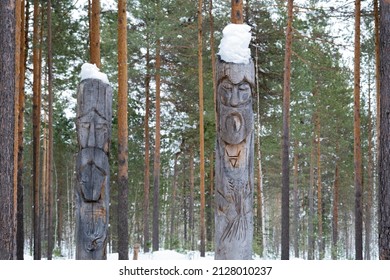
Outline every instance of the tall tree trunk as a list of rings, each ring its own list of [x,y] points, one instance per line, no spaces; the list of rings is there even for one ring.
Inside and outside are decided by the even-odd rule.
[[[194,157],[194,153],[192,149],[190,151],[189,167],[190,173],[190,186],[189,201],[189,205],[188,209],[189,213],[189,220],[188,218],[189,226],[189,247],[191,251],[195,250],[194,245],[195,247],[194,238],[194,191],[195,179],[194,172],[195,174]]]
[[[213,1],[209,0],[209,12],[210,32],[210,42],[211,56],[212,70],[213,88],[214,108],[215,126],[216,132],[217,134],[217,129],[218,125],[217,123],[218,119],[216,110],[216,106],[217,100],[216,102],[217,95],[216,74],[216,56],[215,49],[214,28],[214,19],[212,11],[213,11]]]
[[[129,251],[128,212],[128,113],[127,109],[128,103],[127,52],[127,21],[126,0],[119,0],[118,3],[118,164],[119,162],[118,171],[118,246],[119,260],[128,260]]]
[[[0,175],[0,260],[11,260],[16,258],[16,211],[17,170],[18,122],[19,71],[20,53],[20,2],[11,0],[8,0],[0,5],[0,45],[1,49],[0,58],[0,129],[0,145],[2,149],[0,156],[0,166],[1,170]]]
[[[231,14],[231,22],[234,23],[238,24],[242,24],[244,23],[243,8],[243,0],[231,0],[231,7],[232,5]]]
[[[91,14],[90,23],[90,61],[93,65],[94,63],[99,68],[101,67],[100,48],[100,0],[92,0]]]
[[[34,237],[34,259],[37,260],[41,259],[41,245],[40,222],[40,206],[39,199],[40,193],[39,189],[40,153],[40,117],[41,103],[40,80],[40,38],[40,26],[39,22],[40,16],[39,0],[34,0],[34,11],[33,15],[34,19],[33,34],[33,197],[34,205],[33,209],[34,213],[33,217]]]
[[[28,30],[29,0],[26,4],[24,0],[21,3],[21,31],[20,54],[20,80],[19,93],[18,138],[18,162],[17,166],[18,170],[17,181],[18,179],[17,194],[17,235],[16,239],[17,253],[17,260],[24,260],[24,202],[23,204],[24,196],[24,189],[22,180],[23,174],[23,134],[24,122],[25,100],[25,80],[27,59],[28,41]]]
[[[53,72],[52,49],[52,23],[51,0],[48,0],[47,5],[47,14],[48,36],[47,40],[48,42],[48,59],[47,63],[48,71],[48,160],[47,164],[48,168],[47,173],[48,199],[48,226],[47,230],[48,240],[47,256],[48,260],[52,260],[53,243],[52,220],[53,214],[52,210],[53,194],[53,136]]]
[[[143,219],[144,228],[143,232],[144,236],[144,243],[143,247],[145,252],[149,252],[150,233],[149,232],[149,204],[150,182],[150,161],[149,156],[150,158],[149,129],[149,125],[150,103],[150,82],[151,78],[150,71],[150,51],[148,45],[145,60],[146,58],[146,66],[145,89],[145,106],[144,129],[145,136],[144,137],[145,147],[144,170],[144,197],[143,210],[144,214]]]
[[[314,257],[314,250],[315,246],[314,235],[315,237],[314,230],[314,177],[315,155],[315,141],[316,137],[314,131],[313,136],[311,149],[310,162],[310,173],[308,197],[309,201],[309,206],[308,227],[308,259],[313,261]]]
[[[367,176],[368,178],[367,185],[365,209],[365,223],[364,221],[365,229],[365,248],[364,250],[365,254],[364,259],[369,260],[371,259],[371,243],[372,221],[371,223],[372,218],[372,214],[373,200],[372,202],[373,194],[373,154],[372,156],[373,151],[372,134],[373,130],[372,125],[372,119],[371,114],[372,116],[371,105],[371,89],[370,72],[369,75],[369,79],[368,88],[369,86],[368,95],[368,151]]]
[[[322,185],[322,179],[321,172],[322,174],[321,165],[321,126],[319,113],[318,110],[315,114],[315,130],[316,134],[317,154],[317,198],[318,232],[318,241],[319,255],[319,259],[323,259],[325,253],[324,249],[325,247],[323,233],[323,218]],[[319,104],[319,102],[316,103]]]
[[[355,47],[354,70],[354,168],[355,174],[354,178],[355,192],[355,256],[356,260],[363,260],[362,231],[362,170],[361,147],[360,122],[360,19],[361,1],[357,0],[355,2]]]
[[[339,159],[336,159],[334,180],[333,191],[333,209],[332,230],[332,249],[331,251],[332,259],[335,260],[338,258],[338,219],[339,213],[338,209],[339,203],[339,190],[340,184],[339,163]],[[336,148],[336,155],[340,154],[339,153],[339,144],[337,141]]]
[[[376,148],[377,160],[379,159],[380,127],[380,72],[380,50],[379,19],[379,13],[378,0],[374,0],[374,19],[375,25],[374,29],[375,35],[375,58],[376,64],[375,62],[376,92],[376,141],[377,145]]]
[[[179,174],[178,167],[178,158],[181,152],[180,151],[175,154],[174,169],[172,193],[170,217],[170,221],[169,242],[169,247],[172,251],[174,249],[173,244],[174,246],[174,242],[177,237],[175,231],[175,226],[174,228],[175,223],[176,205],[177,192],[178,178],[178,172]]]
[[[294,254],[295,258],[299,258],[299,203],[298,182],[298,162],[299,158],[298,149],[298,142],[296,139],[295,143],[294,154],[294,188],[293,192],[294,222]]]
[[[283,133],[282,156],[282,221],[281,244],[281,260],[289,260],[289,224],[290,226],[289,217],[289,180],[290,176],[289,171],[289,149],[290,145],[289,141],[290,135],[290,95],[291,87],[290,83],[291,77],[292,30],[293,12],[293,0],[288,0],[288,14],[286,36],[284,71],[284,80],[283,103]]]
[[[156,121],[155,149],[154,158],[154,163],[153,176],[154,180],[153,185],[154,189],[153,198],[153,229],[152,251],[159,251],[159,213],[160,215],[159,206],[159,201],[160,179],[160,137],[161,139],[160,130],[160,116],[161,112],[160,101],[161,79],[161,72],[160,74],[161,66],[161,53],[160,55],[161,47],[161,40],[158,38],[156,48],[156,72],[155,76],[156,84]]]
[[[261,141],[260,136],[261,132],[260,111],[260,93],[258,71],[259,73],[258,56],[258,50],[256,47],[255,64],[256,91],[257,97],[257,107],[256,105],[257,113],[257,135],[256,139],[257,149],[257,231],[256,235],[258,239],[259,254],[262,258],[264,249],[263,230],[263,204],[262,200],[263,182],[262,161],[261,150]]]
[[[205,257],[205,239],[206,235],[205,216],[205,167],[204,144],[204,122],[203,117],[204,111],[203,90],[203,38],[202,15],[202,9],[203,1],[199,0],[198,3],[198,65],[199,97],[199,128],[200,150],[200,253],[201,257]]]
[[[388,55],[390,52],[390,2],[386,0],[381,0],[380,3],[380,55],[380,142],[379,165],[379,250],[379,259],[384,260],[390,260],[390,227],[389,229],[390,220],[390,147],[388,143],[390,132],[390,116],[389,112],[390,104],[390,78],[388,74],[390,71],[390,56]]]

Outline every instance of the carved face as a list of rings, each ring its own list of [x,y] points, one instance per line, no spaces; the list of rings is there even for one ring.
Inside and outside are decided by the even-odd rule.
[[[254,122],[253,118],[252,99],[252,84],[248,81],[252,78],[241,65],[229,64],[222,64],[218,72],[220,74],[218,88],[218,107],[220,139],[223,140],[224,158],[224,166],[230,172],[239,173],[245,170],[247,154],[246,142],[247,138],[253,130],[253,126]]]
[[[107,153],[109,149],[109,124],[107,120],[98,115],[95,111],[91,111],[86,115],[79,118],[78,123],[78,127],[79,143],[82,148],[95,147],[103,150]]]
[[[238,84],[233,84],[229,79],[225,78],[219,85],[219,93],[222,105],[233,107],[234,108],[244,106],[250,102],[251,96],[251,87],[248,82],[244,81]]]

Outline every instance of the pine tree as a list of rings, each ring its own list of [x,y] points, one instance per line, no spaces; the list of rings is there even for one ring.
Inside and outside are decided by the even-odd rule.
[[[127,67],[127,17],[126,0],[119,0],[118,3],[118,166],[118,189],[118,244],[119,260],[128,260],[128,242],[129,238],[128,227],[128,120],[127,122],[128,116],[127,108],[128,104]]]
[[[285,54],[284,75],[283,108],[283,128],[282,161],[282,231],[281,235],[282,245],[281,243],[282,252],[281,259],[285,260],[289,259],[289,188],[289,144],[290,100],[290,93],[291,87],[290,83],[291,75],[291,59],[292,31],[293,9],[293,0],[288,0],[288,14],[286,35]]]

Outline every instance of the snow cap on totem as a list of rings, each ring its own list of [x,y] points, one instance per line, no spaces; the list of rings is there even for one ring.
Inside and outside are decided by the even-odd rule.
[[[97,79],[107,84],[109,84],[109,81],[107,75],[104,73],[100,72],[99,68],[95,65],[97,64],[84,63],[81,67],[80,77],[82,81],[86,79]]]
[[[249,46],[251,39],[251,32],[250,34],[251,27],[246,24],[236,24],[230,23],[224,28],[223,33],[223,37],[219,46],[219,50],[218,54],[222,60],[226,62],[230,62],[240,64],[249,64],[251,59]]]

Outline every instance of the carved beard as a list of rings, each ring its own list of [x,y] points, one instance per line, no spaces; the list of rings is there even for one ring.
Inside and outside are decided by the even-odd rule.
[[[104,191],[108,183],[108,177],[109,167],[108,158],[104,151],[100,149],[94,148],[85,148],[87,149],[82,149],[78,155],[78,168],[77,166],[78,174],[78,181],[80,185],[80,190],[82,198],[85,202],[97,202],[105,197]]]
[[[219,102],[219,110],[220,132],[220,136],[225,143],[230,144],[239,144],[244,141],[253,129],[254,122],[253,117],[252,103],[250,102],[244,106],[240,107],[234,107],[226,106]]]

